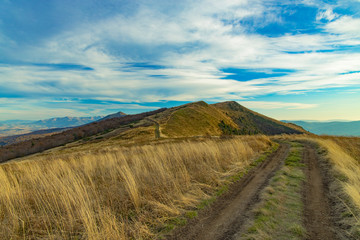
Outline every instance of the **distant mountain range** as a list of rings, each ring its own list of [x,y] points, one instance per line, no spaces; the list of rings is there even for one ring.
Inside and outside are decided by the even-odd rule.
[[[290,122],[300,126],[309,131],[316,134],[321,135],[329,135],[350,136],[360,136],[360,121],[353,121],[345,122],[337,121],[329,122],[307,121],[282,121],[288,123]]]
[[[53,118],[42,120],[35,121],[27,120],[16,120],[0,121],[0,137],[15,135],[26,134],[34,131],[46,129],[59,128],[65,128],[78,126],[86,124],[100,119],[104,116],[96,116],[94,117],[67,117]]]
[[[120,111],[120,112],[115,113],[113,114],[107,115],[107,116],[102,118],[101,120],[104,120],[118,117],[122,117],[127,115],[126,113]]]
[[[117,113],[106,116],[82,117],[65,117],[53,118],[42,120],[35,121],[29,120],[14,120],[0,121],[0,137],[28,134],[34,131],[52,129],[57,128],[55,129],[69,128],[84,125],[92,122],[97,121],[104,119],[112,119],[110,118],[125,116],[126,114],[122,112]]]

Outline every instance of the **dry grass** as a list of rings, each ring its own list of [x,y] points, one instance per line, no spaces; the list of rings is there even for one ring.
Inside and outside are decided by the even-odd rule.
[[[271,144],[268,138],[263,136],[241,137],[225,140],[210,140],[194,142],[184,142],[128,147],[109,147],[95,154],[85,153],[70,154],[59,159],[40,158],[36,160],[6,163],[0,166],[0,239],[6,239],[144,239],[155,238],[160,226],[169,218],[178,216],[197,204],[224,182],[227,176],[240,171],[250,164],[259,153],[268,148]]]
[[[337,143],[346,138],[329,139],[323,138],[319,138],[315,141],[327,150],[327,157],[333,167],[332,171],[336,181],[330,184],[330,194],[335,197],[335,208],[341,210],[341,218],[339,219],[339,223],[349,227],[346,232],[342,237],[344,239],[359,239],[360,237],[360,162],[348,154],[360,151],[356,145],[356,142],[348,141],[341,143],[342,147]]]
[[[329,158],[334,166],[334,170],[340,174],[340,178],[343,182],[344,188],[346,192],[350,197],[356,206],[360,209],[360,165],[357,161],[344,151],[342,147],[341,147],[336,143],[332,140],[328,139],[318,139],[317,142],[322,146],[327,149]]]
[[[334,141],[336,144],[340,146],[343,150],[344,151],[360,163],[360,138],[358,137],[349,137],[321,136],[321,139],[326,139]]]

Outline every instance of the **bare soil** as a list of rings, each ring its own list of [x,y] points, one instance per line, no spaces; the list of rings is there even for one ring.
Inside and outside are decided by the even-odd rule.
[[[303,158],[305,165],[305,172],[307,179],[305,185],[303,194],[305,210],[305,226],[307,230],[308,235],[307,239],[316,240],[328,240],[337,239],[335,233],[333,232],[334,226],[331,215],[329,200],[327,196],[326,189],[326,178],[322,177],[321,169],[319,165],[319,157],[314,147],[309,144],[305,144]]]
[[[255,168],[250,171],[246,176],[239,181],[233,184],[228,192],[220,197],[216,202],[206,209],[199,213],[199,217],[190,221],[187,225],[174,231],[172,235],[167,237],[167,239],[197,239],[202,240],[229,239],[233,239],[236,234],[242,231],[242,228],[251,216],[253,207],[260,201],[259,197],[263,189],[268,185],[269,181],[274,174],[280,167],[288,155],[290,147],[288,144],[281,143],[277,151],[271,154],[265,161]]]

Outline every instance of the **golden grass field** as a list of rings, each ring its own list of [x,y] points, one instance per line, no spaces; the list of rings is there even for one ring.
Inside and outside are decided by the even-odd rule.
[[[360,162],[351,156],[350,153],[359,151],[357,144],[353,141],[346,142],[346,148],[339,145],[338,140],[328,139],[324,139],[320,138],[316,141],[328,151],[328,156],[330,160],[334,167],[334,170],[339,173],[341,178],[343,187],[345,191],[350,197],[358,209],[360,209]]]
[[[213,193],[217,187],[228,181],[227,177],[245,169],[260,153],[269,148],[272,144],[267,136],[243,136],[230,139],[210,139],[198,141],[184,141],[129,147],[109,146],[95,153],[79,151],[73,154],[39,156],[30,160],[14,161],[0,165],[0,239],[7,239],[121,239],[144,239],[153,238],[166,221],[182,214],[197,205],[200,201]]]

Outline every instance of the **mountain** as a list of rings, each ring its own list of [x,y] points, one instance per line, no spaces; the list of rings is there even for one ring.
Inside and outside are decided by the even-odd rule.
[[[121,112],[119,112],[112,114],[108,115],[105,117],[101,118],[101,120],[104,120],[113,118],[122,117],[127,115],[126,113],[119,111]]]
[[[302,127],[307,130],[313,133],[320,135],[329,135],[350,136],[360,136],[360,121],[341,122],[339,121],[328,122],[308,121],[283,121],[286,122],[291,122]]]
[[[286,123],[273,119],[248,109],[234,101],[228,101],[230,102],[225,102],[213,104],[213,106],[221,110],[235,122],[239,129],[241,134],[258,134],[273,135],[286,133],[287,134],[294,134],[307,133],[304,129],[294,124]]]
[[[59,133],[68,129],[70,128],[50,128],[52,129],[39,130],[32,132],[24,134],[7,136],[5,137],[0,137],[0,146],[5,146],[11,144],[13,144],[29,140],[43,137],[52,135],[56,133]]]
[[[92,137],[95,140],[105,138],[100,135],[105,135],[114,130],[116,131],[119,129],[125,131],[130,128],[129,124],[133,124],[139,121],[141,126],[149,125],[149,122],[140,122],[147,117],[156,114],[165,110],[166,109],[159,109],[157,110],[133,115],[129,115],[122,117],[107,119],[99,121],[95,121],[81,126],[76,127],[47,136],[32,139],[0,147],[0,162],[3,162],[12,159],[25,156],[61,146],[80,140],[85,142]]]
[[[58,128],[71,127],[83,125],[92,122],[96,121],[102,118],[102,116],[97,116],[93,117],[72,117],[52,118],[44,120],[36,121],[29,125],[33,125],[42,129],[53,128]]]
[[[68,152],[87,149],[102,148],[108,145],[128,145],[148,142],[161,138],[176,138],[206,136],[252,135],[257,134],[271,135],[282,134],[300,134],[309,132],[294,124],[281,122],[250,110],[242,106],[236,102],[226,102],[214,104],[207,104],[206,102],[200,101],[179,106],[167,109],[165,108],[139,114],[124,116],[118,113],[110,116],[120,116],[103,119],[56,133],[51,133],[43,137],[37,138],[4,146],[0,148],[0,162],[15,158],[24,156],[60,146],[64,146]],[[52,119],[45,123],[49,123],[57,122],[58,120]]]
[[[94,117],[69,117],[53,118],[42,120],[37,121],[21,120],[14,120],[0,121],[0,137],[15,135],[21,135],[30,133],[34,131],[41,130],[56,128],[66,128],[78,126],[90,123],[98,120],[104,117],[102,116],[96,116]]]
[[[213,104],[208,104],[202,101],[199,102],[191,103],[169,109],[155,116],[148,117],[159,126],[159,133],[161,137],[185,137],[211,135],[244,135],[263,134],[267,135],[286,134],[295,134],[306,133],[306,131],[300,127],[293,124],[282,122],[265,116],[250,110],[233,101]]]
[[[161,131],[165,136],[170,137],[186,137],[204,135],[220,135],[223,133],[219,125],[222,122],[227,125],[233,128],[237,127],[235,123],[227,116],[221,111],[213,106],[209,105],[202,101],[188,104],[178,107],[173,108],[166,111],[162,114],[169,114],[165,119],[159,121]]]

